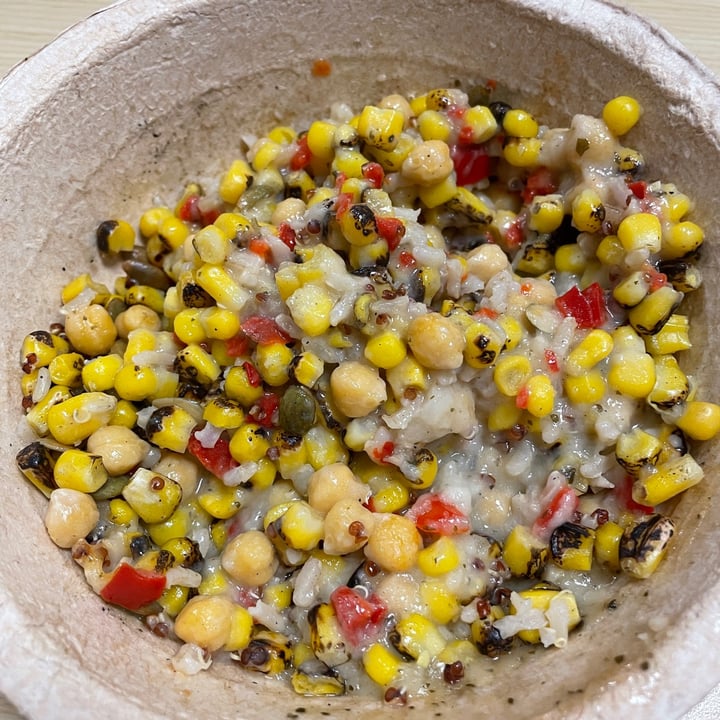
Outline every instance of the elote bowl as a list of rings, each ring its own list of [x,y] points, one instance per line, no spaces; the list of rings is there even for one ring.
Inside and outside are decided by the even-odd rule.
[[[718,224],[705,188],[714,187],[718,164],[718,83],[666,35],[605,2],[585,3],[582,13],[554,2],[415,3],[413,24],[403,43],[381,2],[341,8],[305,3],[274,9],[277,30],[270,43],[264,31],[268,4],[187,1],[147,4],[129,0],[84,22],[15,70],[1,84],[0,160],[5,181],[2,224],[9,251],[2,395],[11,420],[1,448],[7,469],[25,440],[17,388],[17,351],[27,330],[45,326],[61,287],[83,267],[111,277],[98,258],[91,231],[106,216],[136,216],[156,195],[174,191],[190,177],[219,174],[244,136],[281,121],[299,124],[336,99],[359,105],[388,93],[492,79],[506,89],[505,95],[552,122],[577,112],[598,112],[605,99],[624,93],[639,98],[645,113],[636,138],[650,165],[667,174],[698,203],[694,216],[711,239]],[[0,574],[0,624],[3,634],[1,689],[31,718],[63,713],[78,717],[95,716],[97,704],[112,703],[116,717],[181,717],[211,709],[219,717],[261,717],[271,696],[274,714],[337,715],[350,708],[364,718],[378,713],[378,703],[360,698],[302,698],[264,678],[249,677],[224,664],[191,678],[173,672],[167,659],[175,652],[175,643],[152,636],[136,619],[102,605],[86,587],[74,565],[48,539],[42,524],[42,498],[12,470],[7,471],[0,533],[8,554]],[[677,716],[717,682],[718,601],[711,569],[718,556],[713,533],[720,511],[711,491],[714,445],[706,444],[696,455],[708,479],[685,494],[672,514],[679,528],[671,555],[649,583],[630,583],[618,589],[614,611],[588,620],[564,650],[534,654],[500,668],[492,685],[441,697],[420,698],[412,704],[418,716],[439,717],[484,707],[487,716],[604,717],[631,704],[637,717]],[[710,282],[694,299],[693,351],[685,366],[712,400],[717,361],[709,344],[709,323],[719,299]],[[310,69],[320,57],[330,62],[330,75],[314,78]],[[709,241],[702,257],[707,276],[717,259]],[[511,55],[519,34],[526,38],[523,55]],[[37,691],[39,671],[50,680]],[[607,27],[617,28],[612,39],[605,37]]]

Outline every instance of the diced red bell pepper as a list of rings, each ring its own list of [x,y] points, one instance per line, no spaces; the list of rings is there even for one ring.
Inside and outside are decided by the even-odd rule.
[[[276,343],[286,344],[292,340],[289,334],[282,330],[274,319],[266,316],[255,315],[247,318],[241,323],[242,331],[252,340],[260,345],[268,345]]]
[[[524,239],[524,221],[523,216],[518,216],[508,227],[505,233],[505,241],[508,249],[515,249],[520,247]]]
[[[250,238],[248,245],[248,250],[262,258],[267,264],[272,263],[273,256],[272,255],[272,249],[269,243],[263,238],[258,236],[254,236]]]
[[[547,195],[556,192],[557,186],[554,180],[551,171],[545,167],[540,167],[529,175],[526,181],[525,187],[522,193],[522,199],[525,204],[529,204],[537,196]]]
[[[417,262],[412,254],[408,251],[403,250],[405,251],[401,251],[398,258],[400,266],[406,269],[415,268],[417,264]]]
[[[342,633],[346,640],[354,646],[359,646],[370,642],[379,635],[387,612],[387,608],[381,599],[373,593],[366,597],[348,586],[342,586],[335,589],[331,595],[330,600],[334,610]]]
[[[545,360],[549,370],[554,373],[559,372],[559,365],[556,353],[552,350],[548,348],[544,351]]]
[[[628,188],[638,199],[643,200],[645,199],[647,192],[647,183],[644,181],[636,181],[628,183]]]
[[[278,235],[281,240],[290,250],[294,250],[296,243],[296,234],[293,228],[287,223],[281,223],[278,227]]]
[[[523,385],[516,396],[515,401],[516,407],[522,409],[526,409],[528,404],[529,398],[529,390],[527,385]]]
[[[634,481],[631,476],[625,475],[622,481],[616,482],[613,493],[617,498],[620,506],[632,512],[636,512],[644,514],[651,514],[655,511],[654,507],[640,504],[635,501],[632,496],[632,489]]]
[[[362,165],[361,170],[362,176],[371,183],[374,188],[378,189],[382,188],[385,175],[383,167],[378,162],[368,162]]]
[[[395,447],[394,443],[390,441],[385,441],[383,445],[378,448],[374,448],[372,451],[372,456],[375,461],[380,464],[383,464],[387,462],[387,458],[394,452]]]
[[[303,135],[296,140],[297,148],[290,161],[290,168],[294,171],[304,170],[312,161],[312,154],[308,146],[307,135]]]
[[[481,181],[489,176],[492,168],[492,159],[488,154],[486,146],[482,144],[459,144],[451,147],[451,156],[456,174],[456,185],[461,186],[471,185]]]
[[[419,530],[428,534],[447,535],[463,534],[470,531],[470,523],[468,517],[458,508],[435,493],[426,493],[421,495],[405,515],[414,522]]]
[[[265,392],[263,396],[258,399],[249,410],[248,415],[254,422],[264,427],[270,428],[277,424],[279,407],[280,401],[278,396],[274,393]]]
[[[555,303],[558,310],[566,317],[572,316],[576,321],[579,328],[586,329],[597,328],[603,325],[607,318],[607,312],[604,291],[596,281],[582,291],[576,286],[571,287],[566,293],[556,298]]]
[[[166,579],[164,575],[144,570],[139,570],[127,563],[120,563],[113,572],[109,580],[99,593],[102,598],[107,602],[134,612],[137,612],[159,599],[166,587]]]
[[[198,194],[190,194],[185,198],[177,212],[178,217],[185,222],[197,222],[200,220],[201,216],[198,204],[200,198]]]
[[[255,366],[249,361],[245,361],[242,366],[245,371],[249,385],[253,387],[259,387],[262,383],[262,379],[259,372]]]
[[[341,193],[336,197],[335,208],[336,219],[341,218],[350,208],[353,205],[354,199],[353,195],[349,193]]]
[[[219,436],[212,448],[204,447],[194,432],[189,439],[187,449],[205,468],[218,478],[222,478],[228,472],[238,466],[238,462],[231,455],[229,449],[229,441],[223,436]]]
[[[378,233],[387,243],[389,251],[393,251],[397,248],[405,234],[405,226],[402,221],[396,218],[376,216],[376,224]]]
[[[552,496],[533,525],[533,533],[540,538],[545,539],[550,535],[555,528],[566,522],[570,521],[579,504],[578,496],[570,486],[564,485]]]

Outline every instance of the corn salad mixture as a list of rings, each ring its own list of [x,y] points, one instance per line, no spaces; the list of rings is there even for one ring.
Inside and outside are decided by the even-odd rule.
[[[36,439],[17,455],[18,468],[49,500],[45,522],[52,541],[71,552],[90,585],[106,602],[141,615],[152,631],[181,641],[172,667],[191,675],[224,654],[246,670],[287,678],[300,695],[339,695],[371,686],[384,701],[401,704],[440,685],[463,686],[471,668],[527,644],[562,647],[586,613],[582,589],[612,583],[619,574],[645,579],[657,569],[675,533],[666,503],[704,478],[688,443],[710,439],[720,430],[720,406],[701,399],[677,358],[691,346],[689,321],[680,301],[702,283],[695,259],[704,231],[689,218],[693,202],[670,182],[649,176],[641,152],[620,140],[641,118],[639,102],[625,95],[608,101],[599,117],[576,115],[567,127],[547,128],[522,109],[494,99],[492,84],[469,92],[437,88],[417,97],[388,96],[356,113],[342,103],[300,132],[282,125],[248,143],[218,181],[188,185],[180,198],[145,210],[136,228],[124,220],[106,220],[96,230],[99,252],[121,262],[124,273],[111,288],[82,273],[62,289],[61,321],[26,336],[21,352],[23,405]]]

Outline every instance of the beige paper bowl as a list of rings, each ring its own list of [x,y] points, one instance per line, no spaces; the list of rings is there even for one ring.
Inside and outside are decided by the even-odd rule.
[[[18,357],[22,336],[55,320],[59,288],[82,269],[102,274],[93,239],[94,225],[110,216],[133,218],[158,193],[173,193],[188,180],[217,170],[232,157],[243,133],[265,127],[280,118],[289,122],[311,117],[339,99],[358,105],[388,93],[494,78],[543,118],[560,123],[576,112],[598,113],[604,100],[622,92],[639,97],[646,113],[632,141],[644,150],[653,175],[672,179],[698,202],[695,219],[706,228],[705,287],[695,298],[694,349],[688,365],[711,400],[720,400],[720,361],[715,328],[720,292],[714,273],[718,268],[720,217],[714,197],[720,184],[720,91],[717,81],[665,33],[621,9],[598,1],[475,0],[348,1],[126,0],[82,23],[14,70],[0,85],[0,240],[3,249],[2,404],[4,411],[0,497],[0,687],[30,718],[255,718],[388,717],[399,712],[359,698],[301,698],[281,685],[221,664],[192,679],[173,672],[168,662],[175,644],[151,635],[138,621],[101,603],[83,582],[79,568],[47,539],[42,522],[44,500],[15,470],[14,456],[27,438],[21,422]],[[720,680],[720,559],[717,443],[708,444],[699,451],[708,479],[683,497],[674,514],[680,528],[673,551],[654,578],[618,589],[616,610],[583,627],[564,650],[534,654],[484,688],[417,700],[402,717],[670,718],[680,715]],[[321,56],[332,62],[331,77],[312,78],[311,63]]]

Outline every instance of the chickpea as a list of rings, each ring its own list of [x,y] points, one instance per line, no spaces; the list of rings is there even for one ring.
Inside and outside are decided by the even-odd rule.
[[[404,118],[404,127],[407,128],[414,115],[409,102],[403,95],[397,94],[391,94],[386,96],[379,102],[378,107],[396,110],[402,114]]]
[[[388,398],[385,384],[377,369],[356,361],[347,361],[340,364],[332,373],[330,379],[330,385],[336,405],[342,413],[351,418],[362,417],[369,414]]]
[[[127,339],[130,333],[136,329],[146,329],[155,332],[160,331],[162,324],[159,315],[152,309],[144,305],[133,305],[117,315],[115,319],[115,327],[120,338]]]
[[[164,451],[161,456],[159,461],[152,467],[153,472],[158,473],[170,478],[180,485],[183,493],[183,497],[191,497],[195,492],[197,488],[199,480],[199,469],[197,464],[193,460],[186,456],[168,451]]]
[[[109,353],[117,337],[117,331],[112,318],[108,312],[102,305],[92,304],[87,307],[68,314],[65,324],[65,331],[70,342],[76,351],[89,356],[95,356]]]
[[[66,488],[55,489],[51,494],[44,521],[49,535],[55,544],[63,548],[70,548],[79,540],[85,537],[95,526],[99,519],[99,511],[92,496],[77,490]]]
[[[495,275],[509,267],[510,263],[507,256],[500,246],[492,243],[486,243],[475,248],[467,255],[467,271],[484,282],[485,284]]]
[[[278,565],[278,559],[272,544],[265,534],[257,530],[251,530],[235,536],[223,550],[221,561],[222,567],[234,580],[243,585],[256,587],[264,584],[272,578]]]
[[[390,572],[405,572],[415,565],[418,552],[423,546],[422,539],[413,521],[407,517],[393,514],[388,514],[378,521],[368,540],[364,550],[366,557],[377,564],[383,569]]]
[[[423,186],[434,185],[441,182],[447,178],[453,170],[453,164],[448,145],[442,140],[429,140],[418,144],[413,148],[405,159],[402,166],[402,175],[410,181]]]
[[[344,498],[336,502],[330,509],[325,518],[323,551],[330,555],[345,555],[359,549],[367,542],[375,527],[376,516],[357,500],[350,498]]]
[[[143,461],[150,449],[150,445],[129,428],[118,425],[111,425],[99,428],[87,439],[87,451],[94,455],[99,455],[107,472],[111,476],[118,476],[129,472],[135,468]]]
[[[415,357],[420,364],[431,370],[444,370],[455,369],[461,366],[463,362],[463,353],[465,346],[465,338],[461,329],[449,319],[436,312],[432,312],[415,318],[410,324],[408,331],[408,343]]]
[[[346,464],[338,462],[320,468],[311,475],[308,486],[308,503],[315,509],[323,513],[328,512],[333,505],[340,500],[348,498],[362,502],[366,501],[370,493],[369,487],[364,483],[358,480],[352,471]]]
[[[175,620],[174,629],[176,634],[183,642],[197,645],[210,652],[216,651],[223,647],[229,638],[232,630],[232,616],[235,605],[228,598],[218,595],[200,595],[191,599],[182,609]]]
[[[306,209],[306,203],[301,198],[286,198],[277,204],[271,216],[271,223],[276,226],[288,221],[293,218],[302,217]]]

